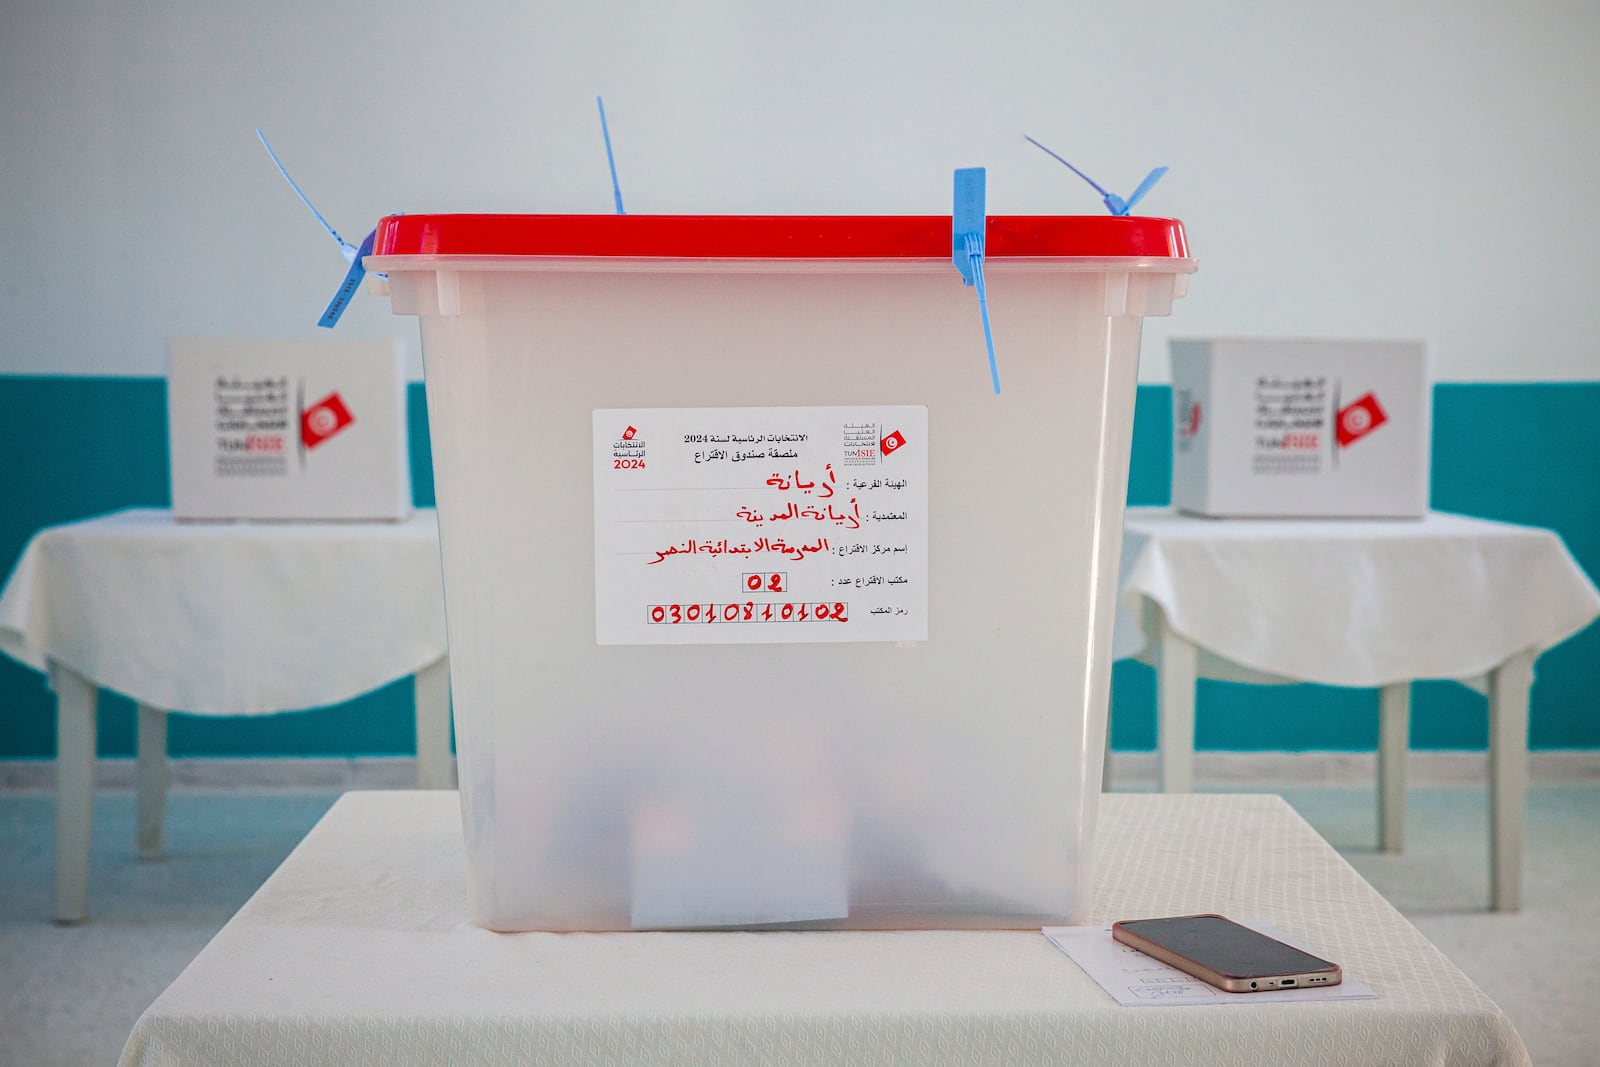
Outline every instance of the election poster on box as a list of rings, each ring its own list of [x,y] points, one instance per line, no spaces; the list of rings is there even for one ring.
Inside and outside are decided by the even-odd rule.
[[[396,342],[323,339],[260,340],[235,338],[173,338],[169,344],[168,407],[173,509],[176,518],[195,520],[398,520],[412,511],[403,355]]]
[[[926,641],[928,629],[928,420],[925,406],[604,409],[593,412],[597,641],[604,645],[889,641]]]

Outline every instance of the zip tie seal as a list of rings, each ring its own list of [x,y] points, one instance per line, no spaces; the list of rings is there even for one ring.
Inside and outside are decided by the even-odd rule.
[[[1136,204],[1146,196],[1168,170],[1168,166],[1160,166],[1151,170],[1126,200],[1107,190],[1068,161],[1030,136],[1023,135],[1027,141],[1067,167],[1097,191],[1101,196],[1103,202],[1113,216],[1126,216]]]
[[[609,131],[602,97],[597,95],[596,99],[610,174],[613,192],[616,214],[621,215],[625,214]]]
[[[1002,392],[993,339],[983,273],[986,226],[986,169],[981,168],[958,168],[954,173],[954,198],[952,218],[952,260],[965,285],[974,287],[977,293],[993,389],[996,396]]]

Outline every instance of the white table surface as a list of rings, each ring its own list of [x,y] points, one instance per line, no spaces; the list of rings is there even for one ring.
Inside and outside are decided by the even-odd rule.
[[[1125,519],[1120,588],[1122,603],[1143,633],[1129,642],[1126,615],[1118,654],[1147,656],[1159,642],[1158,620],[1143,605],[1156,604],[1172,630],[1201,649],[1200,675],[1228,680],[1317,682],[1331,685],[1373,687],[1420,679],[1452,679],[1474,683],[1519,652],[1541,653],[1583,629],[1600,613],[1600,593],[1551,530],[1435,512],[1417,520],[1245,520],[1192,517],[1164,508],[1128,508]]]
[[[436,512],[423,508],[402,522],[177,522],[166,509],[133,509],[41,530],[28,543],[0,596],[0,650],[43,672],[53,662],[149,706],[192,714],[251,715],[318,707],[343,702],[435,663],[447,655]]]
[[[1525,1064],[1528,1054],[1505,1015],[1277,796],[1105,796],[1098,829],[1095,921],[1212,911],[1269,921],[1344,967],[1379,994],[1376,1000],[1253,1006],[1246,995],[1209,1007],[1121,1008],[1037,931],[766,933],[496,934],[473,927],[467,917],[464,855],[457,799],[449,793],[369,793],[344,796],[281,867],[137,1022],[120,1062],[132,1065],[503,1064],[1108,1063]]]

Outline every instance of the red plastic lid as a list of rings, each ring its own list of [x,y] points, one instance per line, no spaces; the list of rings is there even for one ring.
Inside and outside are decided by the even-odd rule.
[[[380,221],[372,254],[380,256],[429,255],[475,257],[546,256],[696,259],[842,259],[949,258],[953,247],[950,216],[738,216],[457,214],[389,216]],[[1088,257],[1189,258],[1182,222],[1173,219],[1105,216],[992,216],[987,219],[986,254],[991,257]]]

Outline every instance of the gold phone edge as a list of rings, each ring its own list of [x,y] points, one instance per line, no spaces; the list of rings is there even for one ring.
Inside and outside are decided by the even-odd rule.
[[[1256,993],[1276,990],[1310,988],[1325,988],[1342,983],[1342,966],[1331,963],[1332,971],[1293,972],[1250,978],[1232,978],[1198,964],[1138,935],[1113,926],[1113,935],[1115,940],[1225,992],[1236,993]],[[1313,985],[1308,984],[1311,978],[1328,978]],[[1282,985],[1287,980],[1292,984]]]

